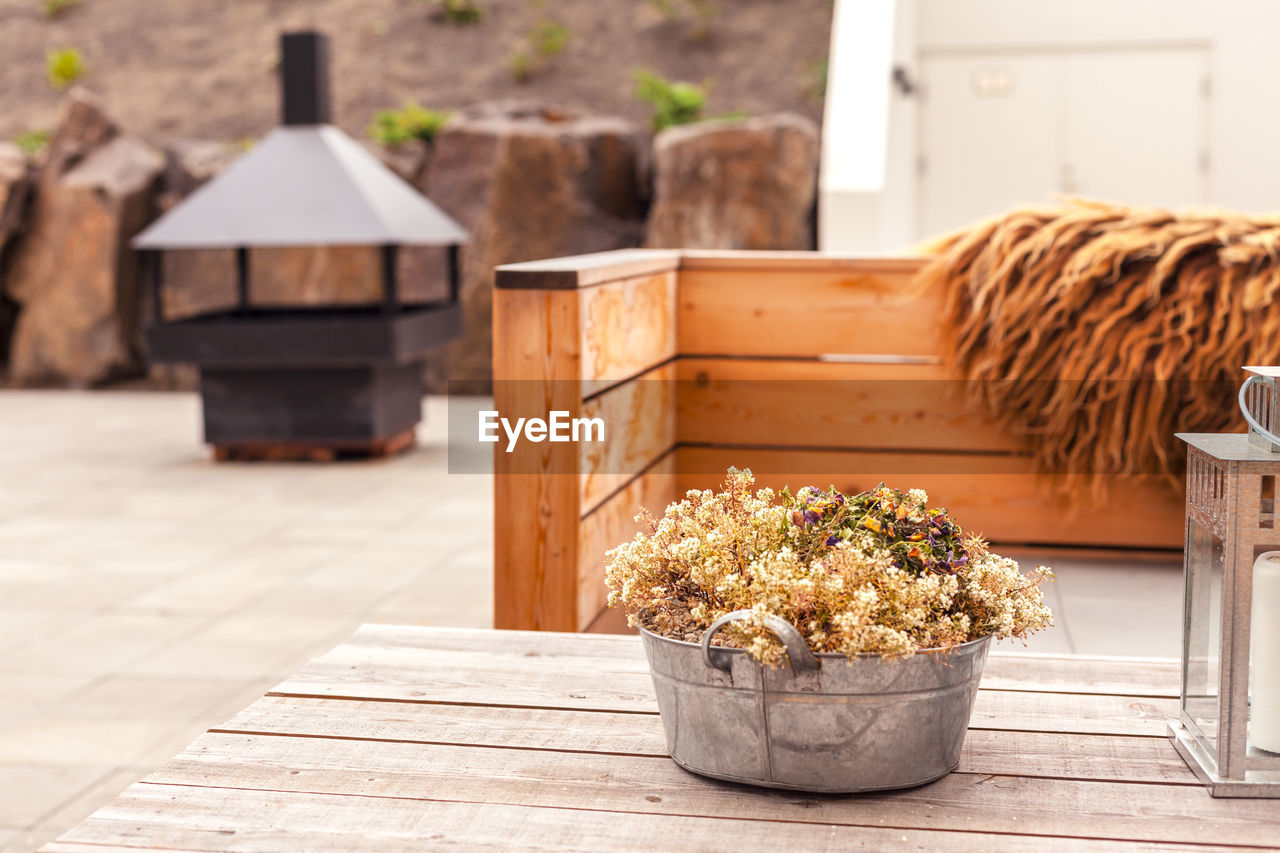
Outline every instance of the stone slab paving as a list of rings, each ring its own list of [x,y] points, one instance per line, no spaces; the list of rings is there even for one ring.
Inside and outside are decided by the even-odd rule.
[[[491,625],[491,480],[483,475],[449,476],[445,456],[445,400],[428,400],[418,449],[391,460],[331,464],[213,464],[199,440],[199,407],[194,395],[135,392],[30,392],[0,391],[0,849],[29,850],[77,821],[190,742],[367,620],[482,627]]]
[[[228,718],[313,656],[340,641],[362,622],[484,627],[492,623],[492,481],[484,475],[449,475],[445,451],[446,400],[428,399],[418,449],[392,460],[330,464],[213,464],[199,440],[199,407],[194,395],[135,392],[47,392],[0,390],[0,850],[29,851],[77,822],[210,727]],[[1032,640],[1026,652],[1175,656],[1179,649],[1181,576],[1176,562],[1106,560],[1018,552],[1018,559],[1055,565],[1060,579],[1049,589],[1059,626]],[[453,406],[479,407],[480,401],[454,400]]]

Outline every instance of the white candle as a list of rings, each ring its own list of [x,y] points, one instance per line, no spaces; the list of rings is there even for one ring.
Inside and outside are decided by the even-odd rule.
[[[1273,752],[1280,752],[1280,550],[1262,553],[1256,560],[1253,567],[1250,659],[1252,667],[1249,736],[1251,746]]]

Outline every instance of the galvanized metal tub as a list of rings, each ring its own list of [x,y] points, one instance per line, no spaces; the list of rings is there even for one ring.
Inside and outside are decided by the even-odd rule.
[[[974,640],[947,651],[922,652],[903,660],[886,660],[877,655],[813,654],[796,628],[774,616],[767,625],[786,647],[790,664],[773,669],[761,666],[742,650],[711,646],[712,637],[727,623],[747,618],[749,611],[735,611],[716,621],[705,633],[701,644],[672,640],[641,629],[671,758],[688,770],[719,779],[768,787],[828,793],[871,791],[917,786],[944,776],[957,766],[991,639]]]

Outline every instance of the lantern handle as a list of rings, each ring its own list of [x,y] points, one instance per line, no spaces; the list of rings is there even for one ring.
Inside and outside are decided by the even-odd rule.
[[[1239,407],[1249,427],[1255,431],[1261,436],[1275,445],[1280,446],[1280,437],[1275,434],[1258,422],[1249,409],[1246,397],[1249,388],[1255,380],[1263,378],[1255,375],[1247,378],[1241,386],[1238,396]]]

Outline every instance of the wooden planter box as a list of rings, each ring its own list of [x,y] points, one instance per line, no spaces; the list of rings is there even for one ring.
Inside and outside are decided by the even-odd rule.
[[[1183,537],[1182,495],[1155,478],[1111,474],[1105,503],[1067,501],[1064,479],[1091,475],[1037,475],[1023,443],[1007,435],[967,401],[938,358],[939,293],[912,293],[911,280],[926,259],[841,257],[810,253],[626,250],[499,267],[494,302],[495,408],[504,416],[546,416],[552,409],[605,418],[607,440],[601,444],[523,443],[515,453],[495,453],[495,627],[572,631],[599,628],[605,608],[603,554],[635,533],[633,517],[643,504],[656,514],[689,488],[714,488],[729,465],[752,468],[762,486],[834,485],[846,491],[864,490],[884,481],[901,488],[921,487],[965,524],[998,544],[1139,549],[1181,548]],[[815,394],[822,381],[852,393]],[[931,383],[924,395],[913,382]]]

